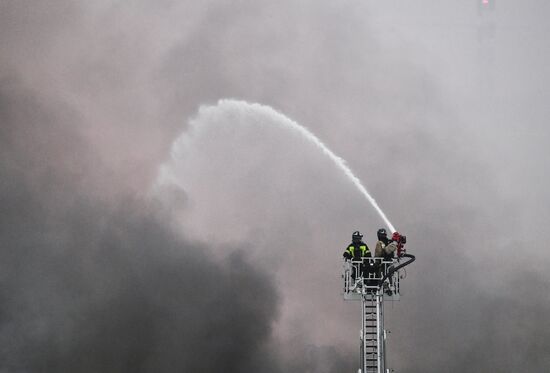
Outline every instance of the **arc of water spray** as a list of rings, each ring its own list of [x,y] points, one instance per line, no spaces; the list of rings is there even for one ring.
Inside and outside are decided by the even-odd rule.
[[[244,101],[228,100],[220,100],[219,105],[228,104],[233,104],[239,106],[244,105],[250,109],[261,109],[259,110],[267,111],[278,120],[278,122],[291,129],[299,133],[310,142],[314,144],[335,163],[338,168],[346,175],[359,191],[370,203],[375,209],[391,232],[395,232],[395,228],[386,216],[375,200],[347,165],[345,160],[335,154],[321,141],[311,132],[306,128],[270,107],[254,103],[255,104],[248,103]]]

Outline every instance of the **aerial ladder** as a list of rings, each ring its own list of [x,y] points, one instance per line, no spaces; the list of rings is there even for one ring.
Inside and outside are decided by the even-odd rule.
[[[381,257],[366,257],[359,261],[345,259],[343,267],[344,290],[343,295],[345,301],[361,301],[360,366],[359,373],[389,373],[386,360],[386,331],[384,327],[384,301],[398,301],[400,297],[400,270],[414,261],[415,257],[405,252],[404,245],[406,241],[406,237],[396,232],[392,238],[392,242],[387,246],[394,245],[396,257],[389,259]]]

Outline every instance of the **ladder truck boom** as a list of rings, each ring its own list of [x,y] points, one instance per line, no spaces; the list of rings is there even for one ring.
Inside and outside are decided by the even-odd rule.
[[[405,249],[406,237],[395,232],[391,239],[396,248],[397,257],[389,259],[381,257],[366,257],[361,260],[345,260],[343,267],[344,293],[343,291],[344,300],[361,301],[360,359],[360,366],[359,373],[389,373],[391,369],[387,369],[386,332],[384,328],[384,301],[398,301],[400,297],[400,281],[399,270],[410,264],[415,260],[415,256],[407,253]]]

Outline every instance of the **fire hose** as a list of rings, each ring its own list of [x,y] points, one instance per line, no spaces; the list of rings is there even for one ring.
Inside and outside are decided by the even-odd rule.
[[[403,253],[400,257],[400,258],[404,257],[409,258],[409,260],[396,266],[392,268],[390,267],[385,276],[381,279],[379,284],[379,288],[381,288],[384,282],[388,277],[392,276],[395,272],[404,267],[410,264],[416,260],[415,256],[411,254]]]

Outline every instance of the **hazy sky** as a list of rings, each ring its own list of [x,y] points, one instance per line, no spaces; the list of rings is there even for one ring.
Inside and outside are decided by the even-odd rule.
[[[359,305],[341,300],[341,255],[353,231],[360,229],[371,247],[383,222],[363,196],[324,153],[285,126],[285,117],[307,128],[351,167],[397,228],[408,237],[408,250],[417,256],[402,284],[402,301],[387,307],[389,366],[399,372],[542,372],[550,369],[550,281],[545,239],[550,233],[549,161],[550,129],[546,121],[550,114],[550,2],[490,0],[487,8],[479,0],[363,1],[342,0],[264,1],[0,1],[0,372],[215,372],[350,372],[358,370]],[[283,116],[274,117],[251,102],[274,108]]]

